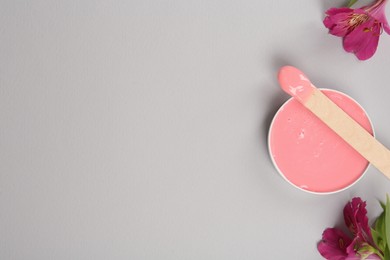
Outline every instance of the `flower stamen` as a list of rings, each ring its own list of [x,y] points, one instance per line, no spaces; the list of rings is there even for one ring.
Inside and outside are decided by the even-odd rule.
[[[343,239],[341,238],[339,238],[339,246],[342,250],[344,248],[345,244]]]
[[[369,19],[368,15],[364,14],[358,14],[354,13],[350,15],[350,20],[349,18],[348,25],[349,25],[351,30],[355,29],[358,26],[365,22]]]

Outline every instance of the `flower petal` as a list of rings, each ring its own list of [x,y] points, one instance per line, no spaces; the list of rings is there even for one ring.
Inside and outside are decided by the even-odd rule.
[[[352,12],[353,10],[353,9],[345,7],[341,7],[343,8],[331,8],[326,11],[326,14],[330,16],[331,16],[335,15],[339,13],[343,13]]]
[[[347,255],[346,248],[351,244],[352,240],[345,234],[341,230],[334,228],[328,228],[323,232],[322,239],[319,243],[317,247],[318,250],[323,257],[329,260],[344,260]]]
[[[371,19],[364,23],[363,23],[350,33],[344,37],[343,44],[345,51],[354,53],[359,60],[365,60],[371,58],[377,50],[381,28],[380,24]],[[350,209],[344,211],[346,225],[351,229],[351,232],[357,232],[361,230],[365,231],[365,233],[371,235],[370,230],[368,226],[368,222],[367,217],[365,217],[366,212],[365,208],[365,204],[360,199],[360,202],[355,201],[352,205],[349,206]],[[347,221],[348,217],[350,219]],[[361,223],[358,225],[356,224]]]
[[[378,0],[371,5],[363,7],[362,9],[366,10],[368,14],[369,15],[374,18],[380,22],[386,22],[385,10],[385,6],[387,2],[387,0]]]
[[[343,211],[345,223],[352,233],[352,234],[356,235],[358,232],[358,225],[364,224],[368,227],[368,219],[366,215],[367,213],[366,206],[366,202],[364,201],[359,197],[356,197],[346,204]]]
[[[390,34],[390,27],[388,23],[386,22],[387,23],[383,23],[383,27],[385,32],[388,34]]]
[[[329,33],[333,35],[343,37],[348,33],[349,33],[350,28],[349,23],[350,15],[353,11],[352,9],[346,8],[332,8],[327,11],[328,15],[324,18],[323,22],[325,26],[325,27],[329,29]]]
[[[373,6],[369,6],[363,8],[366,9],[368,14],[369,15],[378,21],[383,24],[383,27],[386,32],[386,33],[390,34],[390,27],[387,20],[385,12],[385,8],[386,6],[387,0],[380,0],[375,3],[374,4],[374,8],[369,8]]]

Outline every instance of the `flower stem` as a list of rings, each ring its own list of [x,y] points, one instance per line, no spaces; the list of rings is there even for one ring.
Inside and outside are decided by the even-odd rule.
[[[347,6],[349,8],[357,2],[359,0],[350,0]]]

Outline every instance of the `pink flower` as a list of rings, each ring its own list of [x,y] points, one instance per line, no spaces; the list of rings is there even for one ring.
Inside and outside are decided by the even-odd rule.
[[[361,198],[354,198],[345,206],[343,211],[345,224],[354,236],[354,237],[358,237],[363,241],[373,244],[373,240],[368,222],[366,206],[366,202],[362,201]]]
[[[343,212],[346,225],[353,235],[353,239],[352,239],[342,231],[336,228],[328,228],[323,232],[322,239],[317,246],[318,250],[323,257],[329,260],[345,260],[374,259],[381,259],[382,252],[378,249],[373,240],[367,217],[366,202],[364,202],[359,198],[353,198],[345,207]]]
[[[385,6],[388,0],[377,0],[374,4],[355,9],[347,8],[331,8],[326,11],[326,16],[323,22],[325,27],[329,29],[329,33],[343,38],[343,46],[346,52],[350,52],[355,54],[359,60],[365,60],[371,58],[377,50],[380,35],[384,29],[390,35],[390,27],[385,16]]]
[[[345,233],[338,229],[334,228],[328,228],[323,232],[322,237],[322,241],[318,245],[318,250],[323,257],[330,260],[340,260],[345,259],[348,255],[347,248],[352,242],[351,238],[348,237]]]

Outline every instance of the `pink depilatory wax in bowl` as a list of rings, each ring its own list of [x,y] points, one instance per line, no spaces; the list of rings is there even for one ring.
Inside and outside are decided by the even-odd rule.
[[[290,183],[296,187],[309,192],[319,194],[327,194],[337,192],[345,189],[355,183],[362,177],[369,165],[368,161],[363,157],[306,108],[292,97],[278,110],[271,124],[268,139],[269,152],[272,160],[276,168],[283,177]],[[370,120],[362,107],[355,100],[340,92],[327,89],[321,89],[322,92],[369,132],[373,135],[373,128]]]

